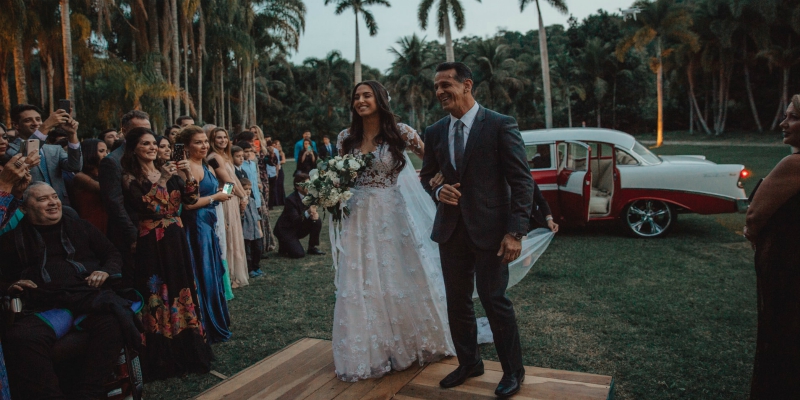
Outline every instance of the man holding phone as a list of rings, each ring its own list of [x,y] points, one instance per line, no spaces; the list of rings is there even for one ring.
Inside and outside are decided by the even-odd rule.
[[[8,156],[24,153],[28,154],[38,152],[41,158],[40,166],[31,169],[32,182],[45,182],[51,185],[58,195],[64,205],[70,205],[65,184],[61,172],[80,172],[82,165],[82,155],[77,133],[79,123],[70,117],[71,109],[67,100],[61,100],[58,105],[68,109],[60,109],[50,114],[46,120],[42,120],[42,111],[34,105],[24,104],[17,105],[11,109],[11,117],[14,129],[18,132],[17,138],[9,143]],[[60,126],[68,133],[68,145],[66,150],[56,144],[46,144],[47,136],[51,130]]]

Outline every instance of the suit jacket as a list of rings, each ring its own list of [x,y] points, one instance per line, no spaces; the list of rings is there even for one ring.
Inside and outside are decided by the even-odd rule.
[[[107,236],[124,255],[138,236],[138,222],[136,213],[132,207],[126,203],[123,195],[121,158],[124,153],[124,146],[120,146],[100,162],[98,179],[100,186],[103,205],[108,215]]]
[[[40,141],[41,153],[44,160],[37,168],[39,169],[38,174],[34,174],[34,177],[42,176],[46,175],[50,179],[50,184],[64,203],[69,205],[66,185],[61,172],[80,172],[82,168],[82,153],[80,149],[69,148],[65,151],[60,145],[50,144]],[[24,142],[21,138],[18,138],[9,143],[9,147],[6,153],[12,156],[18,154]],[[35,181],[44,179],[34,179]],[[46,165],[46,172],[44,169]]]
[[[334,144],[332,143],[330,144],[331,148],[331,151],[328,151],[328,150],[324,144],[320,145],[319,150],[319,157],[321,158],[325,158],[334,156],[336,152],[336,148]]]
[[[286,197],[284,208],[282,213],[275,224],[274,233],[278,238],[289,238],[296,237],[301,225],[306,219],[304,214],[308,207],[303,204],[300,195],[296,190]]]
[[[547,227],[547,222],[545,219],[547,215],[552,215],[552,212],[538,185],[534,181],[533,207],[530,220],[531,228]]]
[[[459,218],[463,219],[470,238],[481,250],[497,250],[506,233],[524,233],[528,231],[534,191],[534,185],[526,158],[525,148],[515,119],[487,109],[481,106],[472,125],[466,145],[462,168],[459,172],[451,163],[448,139],[450,115],[425,129],[425,152],[420,176],[423,186],[436,202],[436,188],[430,187],[429,182],[437,172],[441,171],[447,184],[461,183],[460,191],[462,195],[457,206],[451,206],[437,201],[437,209],[431,239],[439,244],[447,242],[456,228]]]

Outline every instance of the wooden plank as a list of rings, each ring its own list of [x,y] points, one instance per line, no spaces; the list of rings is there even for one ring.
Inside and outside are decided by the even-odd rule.
[[[299,340],[253,365],[241,371],[232,377],[226,380],[221,382],[195,397],[198,400],[215,400],[224,398],[234,391],[241,385],[246,383],[253,379],[259,374],[274,368],[284,361],[290,359],[300,352],[307,349],[322,341],[318,339],[303,338]]]
[[[329,400],[334,398],[340,393],[347,389],[351,384],[347,382],[342,381],[337,378],[335,378],[324,385],[310,395],[305,398],[308,400]]]
[[[360,400],[368,400],[389,399],[403,387],[418,375],[425,367],[421,366],[417,363],[413,363],[411,367],[403,371],[392,373],[383,377],[381,381],[367,394],[363,396]]]
[[[343,391],[333,398],[337,400],[357,400],[368,393],[380,383],[384,379],[382,378],[361,380],[354,383],[352,383]]]
[[[273,384],[263,386],[261,390],[250,398],[264,400],[268,399],[273,400],[301,384],[302,382],[319,375],[320,371],[326,374],[326,367],[332,363],[332,348],[329,346],[325,351],[315,354],[309,354],[313,358],[306,360],[296,359],[286,363],[280,368],[281,372],[273,378]],[[328,381],[319,381],[318,387]],[[295,366],[290,364],[298,364]]]
[[[335,369],[333,361],[332,360],[329,364],[315,372],[312,376],[307,377],[305,381],[299,383],[295,387],[279,396],[276,400],[281,400],[302,399],[307,397],[317,390],[327,384],[332,380],[336,380]]]
[[[268,390],[271,386],[277,384],[279,388],[282,383],[286,383],[286,379],[311,364],[312,366],[316,363],[325,363],[332,352],[330,342],[324,341],[319,341],[318,343],[298,354],[290,360],[282,362],[280,365],[240,386],[234,393],[236,397],[230,397],[230,399],[251,399],[257,394],[264,390]],[[328,354],[324,355],[325,359],[320,360],[317,356],[325,353],[326,349]]]
[[[526,376],[536,376],[545,377],[563,380],[604,385],[610,385],[612,380],[612,376],[598,375],[589,373],[568,371],[564,370],[558,370],[536,367],[525,366]],[[502,368],[499,362],[484,360],[484,366],[485,370],[490,370],[502,372]],[[440,363],[454,366],[458,366],[458,361],[454,356],[441,360]]]

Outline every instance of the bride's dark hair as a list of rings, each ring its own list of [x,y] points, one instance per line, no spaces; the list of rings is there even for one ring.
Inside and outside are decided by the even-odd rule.
[[[383,143],[387,144],[390,152],[396,161],[396,170],[401,171],[406,165],[405,155],[406,143],[397,125],[397,118],[390,108],[389,101],[389,97],[387,89],[377,81],[368,80],[355,85],[350,98],[351,103],[350,108],[352,116],[352,120],[348,136],[343,140],[342,149],[344,154],[349,154],[355,149],[359,149],[364,139],[364,130],[363,119],[357,112],[354,106],[354,100],[357,89],[362,85],[368,85],[372,89],[376,102],[377,110],[380,122],[380,129],[379,133],[374,140],[376,145]]]

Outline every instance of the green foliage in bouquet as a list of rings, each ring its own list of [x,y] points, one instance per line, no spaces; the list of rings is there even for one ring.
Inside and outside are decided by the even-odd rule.
[[[308,194],[303,198],[303,203],[308,206],[317,206],[330,213],[334,221],[338,222],[350,215],[350,211],[346,203],[352,196],[351,188],[355,186],[358,175],[369,167],[374,158],[374,154],[337,156],[318,160],[316,169],[309,172],[310,180],[300,185],[308,190]]]

